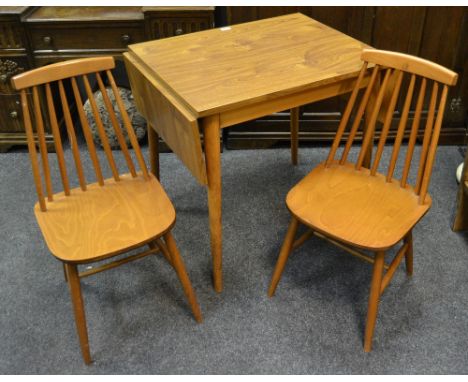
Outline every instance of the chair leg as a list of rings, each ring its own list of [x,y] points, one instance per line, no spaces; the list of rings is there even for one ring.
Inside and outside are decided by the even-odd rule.
[[[197,322],[202,322],[202,316],[200,308],[197,301],[196,296],[191,284],[188,276],[186,272],[185,267],[179,252],[172,234],[169,232],[164,235],[164,240],[171,255],[172,260],[172,264],[176,272],[183,287],[184,291],[189,303],[192,310],[194,316]]]
[[[404,239],[404,243],[408,243],[408,248],[406,251],[405,255],[406,271],[410,277],[413,273],[413,246],[412,231],[410,231],[406,236]]]
[[[272,278],[270,286],[268,292],[268,296],[271,297],[274,295],[277,285],[280,279],[291,250],[294,240],[295,235],[298,227],[298,220],[293,216],[288,228],[275,268]]]
[[[373,269],[373,273],[370,292],[368,304],[367,321],[366,323],[365,334],[364,348],[365,352],[370,352],[372,347],[372,342],[376,319],[378,311],[378,307],[380,295],[381,284],[384,266],[384,260],[385,252],[381,251],[376,253],[374,265]]]
[[[76,324],[83,358],[86,364],[90,364],[92,362],[90,354],[86,322],[84,307],[81,291],[80,281],[78,273],[77,266],[73,264],[65,264],[67,270],[69,286],[70,286],[71,297],[74,310]]]
[[[64,276],[65,281],[68,282],[67,270],[66,267],[65,263],[62,263]]]
[[[154,248],[158,247],[165,258],[170,265],[173,266],[171,256],[169,252],[159,240],[159,239],[153,242],[149,242],[148,245],[151,249],[156,249]]]

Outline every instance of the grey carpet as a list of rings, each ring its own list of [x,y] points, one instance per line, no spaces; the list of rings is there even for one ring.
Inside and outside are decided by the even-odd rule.
[[[462,158],[456,147],[440,147],[430,190],[434,206],[414,231],[414,276],[408,279],[402,265],[382,298],[375,334],[373,352],[363,353],[363,336],[371,271],[371,266],[316,238],[312,239],[291,256],[274,298],[268,298],[266,292],[289,219],[284,200],[287,191],[313,167],[325,158],[329,148],[311,147],[300,149],[300,166],[290,165],[289,150],[226,151],[222,154],[223,178],[224,291],[219,295],[212,289],[206,194],[173,154],[161,154],[162,183],[175,206],[178,215],[174,233],[202,308],[204,322],[198,325],[192,317],[175,274],[162,257],[149,257],[83,280],[83,289],[93,364],[85,367],[81,357],[67,286],[64,281],[61,265],[48,252],[32,213],[35,195],[27,152],[18,151],[0,155],[1,244],[0,267],[0,373],[154,374],[335,373],[376,373],[468,373],[468,235],[451,232],[457,187],[454,172]],[[90,161],[83,161],[90,174]],[[58,171],[53,182],[58,185]]]

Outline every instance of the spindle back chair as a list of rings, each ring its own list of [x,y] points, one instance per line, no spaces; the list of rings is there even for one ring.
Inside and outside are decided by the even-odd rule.
[[[148,171],[133,128],[111,71],[116,66],[113,57],[99,57],[65,61],[25,72],[12,78],[12,84],[20,93],[22,110],[33,174],[38,200],[34,209],[37,221],[51,253],[63,263],[65,278],[69,284],[82,353],[86,364],[91,362],[84,309],[79,279],[155,253],[162,253],[177,273],[196,320],[201,322],[201,314],[194,292],[172,235],[170,231],[175,223],[175,210],[157,179]],[[95,78],[130,174],[119,173],[91,86],[90,76]],[[87,183],[65,85],[65,80],[70,83],[78,117],[88,149],[97,183]],[[83,106],[80,83],[90,103],[94,119],[112,177],[106,180]],[[56,107],[60,103],[78,180],[79,188],[71,188],[60,131]],[[52,177],[44,134],[46,116],[51,127],[63,191],[54,194]],[[103,260],[126,252],[148,244],[149,250],[110,262],[87,271],[78,272],[78,265]],[[104,74],[110,85],[123,122],[121,127],[104,84]],[[127,132],[137,163],[133,163],[123,132]],[[55,102],[51,85],[57,85],[59,102]],[[41,108],[42,99],[47,107],[47,115],[43,115]],[[35,135],[30,111],[34,111]],[[39,145],[40,162],[35,145]]]
[[[411,276],[413,267],[412,229],[428,210],[431,204],[428,189],[449,88],[457,82],[457,74],[439,65],[417,57],[394,52],[366,49],[362,53],[363,65],[341,120],[334,140],[326,160],[314,169],[289,192],[286,201],[292,217],[275,269],[268,294],[273,296],[291,250],[298,247],[313,235],[319,236],[361,258],[374,264],[370,295],[364,344],[365,351],[370,351],[380,295],[388,285],[403,257],[406,261],[407,273]],[[404,76],[409,76],[408,86],[388,166],[380,164],[399,96],[403,91]],[[426,92],[430,88],[428,113],[423,134],[414,187],[408,183]],[[372,92],[376,92],[377,96],[372,107],[367,127],[360,145],[357,159],[354,163],[347,159]],[[414,115],[410,129],[401,178],[394,178],[414,94],[417,94]],[[367,151],[372,148],[377,121],[383,115],[383,123],[373,161],[368,169],[363,166]],[[403,245],[389,266],[384,263],[385,252],[403,239]],[[374,65],[367,85],[358,101],[361,85],[370,64]],[[335,159],[339,146],[349,124],[348,136],[339,159]],[[310,228],[303,235],[294,241],[299,222]],[[358,249],[368,250],[376,254],[374,258]],[[377,171],[387,167],[386,174]],[[389,269],[383,277],[383,268]]]

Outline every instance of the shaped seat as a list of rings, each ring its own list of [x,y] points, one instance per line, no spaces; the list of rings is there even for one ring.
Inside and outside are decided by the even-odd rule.
[[[95,57],[61,62],[25,72],[12,78],[13,87],[20,91],[22,110],[33,174],[38,200],[34,210],[37,221],[50,251],[64,266],[65,278],[69,285],[81,349],[85,363],[89,364],[91,359],[80,279],[146,256],[161,253],[177,273],[196,321],[202,321],[201,312],[174,239],[170,231],[175,222],[175,211],[168,197],[156,178],[148,171],[134,131],[111,71],[116,66],[113,57]],[[47,117],[52,130],[63,191],[54,194],[44,132],[45,119],[42,114],[41,104],[47,105]],[[81,160],[82,152],[78,149],[77,138],[68,99],[70,92],[74,95],[77,117],[85,138],[97,183],[88,184]],[[81,90],[86,92],[108,164],[113,178],[104,179],[100,161],[84,111]],[[61,105],[62,112],[80,187],[71,189],[68,175],[69,170],[66,164],[55,105]],[[120,175],[100,116],[106,109],[127,165],[128,173]],[[79,272],[78,265],[104,260],[147,245],[147,250]],[[110,84],[123,121],[123,127],[119,122],[104,84],[105,79]],[[93,77],[101,92],[104,105],[98,107],[88,77]],[[122,131],[127,131],[136,159],[134,163]],[[58,87],[58,96],[54,97],[51,86]],[[30,109],[34,114],[34,133]],[[35,145],[39,145],[40,161]],[[69,90],[67,97],[66,85]]]
[[[319,165],[295,186],[289,192],[286,199],[287,206],[293,215],[303,223],[317,231],[348,244],[365,249],[374,250],[385,250],[397,244],[401,239],[424,215],[429,209],[432,200],[428,197],[425,204],[419,204],[418,197],[411,186],[401,187],[399,181],[395,179],[388,183],[383,173],[369,176],[369,170],[365,168],[356,171],[354,164],[348,163],[341,165],[336,162],[327,167],[324,163]]]
[[[96,260],[121,253],[142,243],[149,242],[154,238],[169,230],[175,222],[175,211],[172,204],[160,184],[151,173],[149,180],[145,180],[141,173],[134,179],[130,174],[120,175],[120,182],[113,179],[106,179],[106,186],[102,187],[97,183],[88,185],[86,192],[78,188],[72,189],[68,197],[63,193],[55,194],[53,202],[46,202],[47,213],[42,213],[39,204],[35,204],[35,214],[39,225],[49,249],[53,255],[63,261],[81,263]]]

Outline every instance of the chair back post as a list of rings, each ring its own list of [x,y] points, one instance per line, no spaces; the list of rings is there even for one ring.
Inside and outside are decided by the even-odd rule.
[[[393,147],[391,157],[387,167],[386,182],[392,182],[395,169],[400,153],[401,144],[405,136],[409,136],[402,174],[399,184],[403,188],[408,188],[408,178],[411,166],[427,89],[430,88],[429,81],[433,82],[424,134],[415,185],[412,189],[418,196],[419,203],[424,205],[432,171],[445,108],[447,100],[449,86],[455,85],[458,77],[456,73],[444,67],[424,59],[405,54],[372,49],[363,49],[361,56],[363,64],[356,83],[342,117],[335,139],[325,162],[325,166],[329,166],[333,163],[336,152],[349,122],[354,108],[358,105],[339,164],[343,165],[347,162],[347,158],[372,92],[378,90],[376,99],[373,104],[367,129],[363,137],[358,158],[355,164],[355,169],[359,171],[362,166],[366,153],[374,135],[377,121],[383,105],[385,105],[383,124],[374,160],[371,165],[370,176],[375,176],[380,162],[400,93],[404,90],[402,86],[404,76],[410,77]],[[360,102],[357,102],[357,96],[363,76],[370,64],[374,65],[371,76]],[[406,133],[410,110],[413,103],[413,95],[415,95],[415,110],[409,131]],[[377,73],[384,71],[383,82],[377,81]],[[439,86],[443,86],[440,99],[437,103]],[[386,94],[390,95],[389,103],[383,102]]]
[[[41,211],[47,211],[36,144],[39,148],[46,192],[48,202],[53,202],[53,194],[49,161],[44,130],[44,117],[41,109],[40,98],[44,91],[50,125],[54,139],[55,148],[64,194],[70,196],[70,186],[58,121],[56,107],[59,102],[54,102],[51,84],[56,84],[65,126],[70,143],[73,159],[81,191],[87,191],[87,185],[76,137],[76,132],[69,105],[69,101],[65,87],[65,81],[70,82],[79,121],[81,125],[95,173],[98,184],[104,186],[102,171],[88,121],[84,111],[78,80],[81,78],[82,84],[91,106],[92,113],[114,181],[121,181],[117,167],[101,117],[88,77],[90,75],[95,74],[98,87],[102,94],[105,108],[108,113],[121,149],[132,177],[137,177],[136,171],[111,101],[103,82],[100,72],[105,72],[108,77],[116,102],[121,114],[123,123],[133,148],[144,178],[150,179],[135,133],[111,72],[115,65],[113,57],[94,57],[60,62],[26,72],[13,77],[11,81],[14,88],[20,91],[21,97],[21,105],[35,185]],[[37,134],[37,143],[34,131],[30,110],[34,110],[34,123]],[[32,97],[27,96],[32,93]]]

